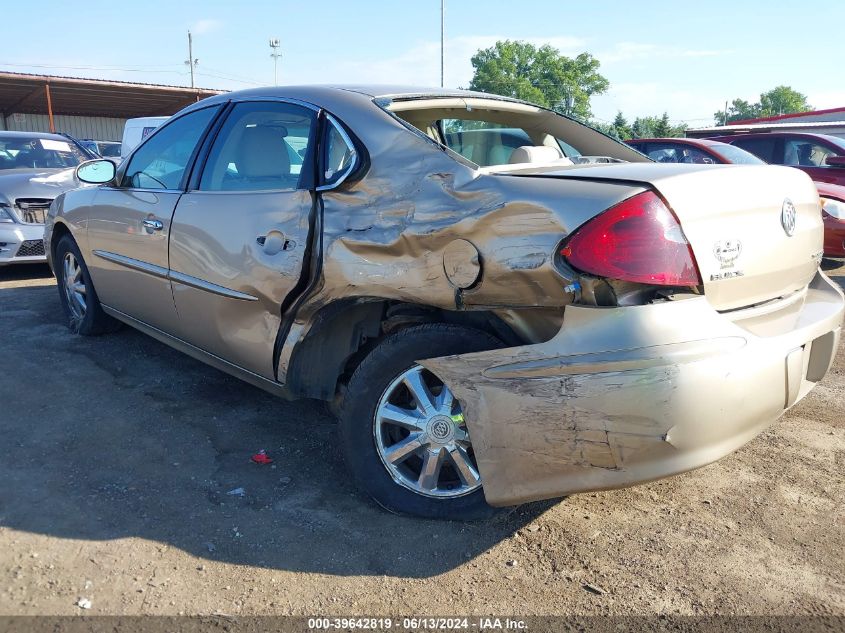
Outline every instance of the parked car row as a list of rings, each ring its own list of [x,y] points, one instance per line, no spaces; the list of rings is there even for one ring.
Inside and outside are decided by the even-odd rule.
[[[703,466],[749,441],[808,393],[827,372],[837,348],[845,304],[842,292],[818,269],[824,243],[818,191],[802,171],[757,162],[723,167],[702,161],[654,162],[632,148],[562,115],[525,102],[464,91],[351,87],[275,88],[221,94],[190,106],[160,125],[119,163],[94,159],[77,167],[77,179],[90,185],[60,193],[50,208],[44,232],[47,257],[55,273],[62,309],[72,332],[94,336],[125,323],[222,370],[286,398],[315,398],[332,402],[341,419],[337,445],[359,487],[388,510],[422,516],[462,519],[489,516],[495,508],[577,492],[628,486]]]
[[[87,139],[77,139],[69,135],[31,132],[0,132],[0,266],[16,263],[39,263],[48,261],[43,243],[44,223],[47,211],[55,197],[64,191],[78,187],[82,184],[75,176],[75,168],[82,162],[100,157],[119,163],[122,158],[121,151],[128,153],[169,117],[143,117],[126,120],[122,143]]]
[[[705,164],[775,164],[795,167],[807,173],[814,181],[820,196],[825,229],[824,254],[829,257],[845,257],[845,140],[828,135],[790,132],[786,133],[772,132],[719,137],[710,139],[676,138],[658,138],[629,140],[625,142],[657,162]]]

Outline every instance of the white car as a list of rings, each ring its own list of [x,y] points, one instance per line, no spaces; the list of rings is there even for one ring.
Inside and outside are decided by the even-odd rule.
[[[0,266],[15,263],[37,263],[46,262],[43,240],[45,218],[53,199],[63,192],[81,185],[73,173],[77,165],[96,156],[67,137],[55,134],[31,132],[0,132]]]

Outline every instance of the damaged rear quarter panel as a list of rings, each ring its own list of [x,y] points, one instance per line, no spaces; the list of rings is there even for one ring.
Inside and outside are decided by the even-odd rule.
[[[563,329],[552,339],[541,344],[419,361],[451,387],[463,406],[487,500],[494,505],[509,505],[582,491],[622,487],[699,467],[742,445],[783,412],[784,366],[780,353],[761,346],[749,354],[747,334],[712,310],[702,297],[658,304],[617,308],[566,307]],[[752,390],[744,378],[755,376]]]
[[[332,113],[357,135],[369,155],[369,167],[363,178],[322,194],[322,270],[319,282],[298,310],[280,355],[277,378],[284,383],[294,348],[307,334],[317,312],[330,303],[348,298],[362,300],[387,299],[450,310],[480,310],[501,307],[562,307],[570,300],[562,289],[566,284],[552,264],[555,247],[571,230],[612,205],[642,190],[640,186],[484,174],[452,158],[434,142],[414,133],[363,96],[348,93],[349,108],[340,100]],[[450,282],[444,266],[444,252],[456,240],[467,240],[479,251],[480,279],[469,289],[458,288]]]

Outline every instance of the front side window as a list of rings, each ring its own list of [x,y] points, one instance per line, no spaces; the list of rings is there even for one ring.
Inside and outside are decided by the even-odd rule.
[[[210,107],[192,112],[170,122],[136,150],[132,156],[123,177],[122,186],[130,188],[175,190],[180,188],[182,180],[194,151],[204,132],[218,111],[218,107]]]
[[[790,138],[785,140],[784,149],[784,164],[794,166],[815,166],[813,167],[826,166],[827,157],[836,153],[832,149],[809,140],[801,138]]]
[[[311,160],[315,114],[307,108],[282,102],[245,102],[234,105],[211,149],[199,185],[200,191],[236,191],[291,190],[307,186],[309,171],[307,161]]]

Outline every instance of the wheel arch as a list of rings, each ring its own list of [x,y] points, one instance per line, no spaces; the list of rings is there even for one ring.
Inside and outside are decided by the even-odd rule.
[[[484,331],[509,346],[523,343],[516,333],[491,311],[450,311],[430,306],[375,298],[339,299],[319,309],[311,320],[309,330],[296,345],[291,355],[286,388],[297,396],[329,401],[333,399],[360,362],[384,337],[403,328],[424,323],[448,323]]]

